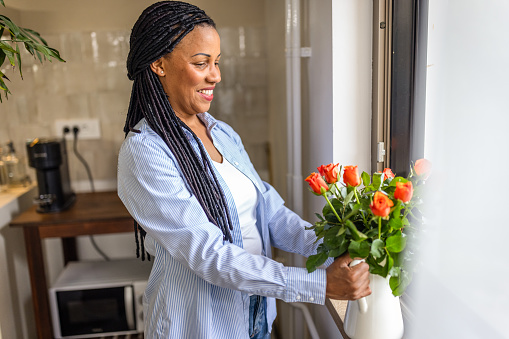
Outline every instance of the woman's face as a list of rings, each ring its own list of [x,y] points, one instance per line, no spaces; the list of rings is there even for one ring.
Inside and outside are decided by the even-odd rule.
[[[208,111],[212,100],[214,87],[221,79],[219,67],[220,51],[220,39],[218,33],[213,27],[205,26],[197,26],[191,32],[187,34],[171,53],[161,58],[152,64],[152,70],[157,73],[164,89],[177,116],[184,120],[191,118],[197,114]]]

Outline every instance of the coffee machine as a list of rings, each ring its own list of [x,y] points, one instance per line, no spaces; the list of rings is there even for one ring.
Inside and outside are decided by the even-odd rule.
[[[37,211],[41,213],[59,212],[72,206],[76,198],[75,193],[71,190],[67,158],[67,152],[65,138],[45,139],[41,139],[37,138],[27,142],[26,147],[27,147],[28,161],[29,166],[36,169],[36,173],[39,192],[39,197],[34,199],[38,206]]]

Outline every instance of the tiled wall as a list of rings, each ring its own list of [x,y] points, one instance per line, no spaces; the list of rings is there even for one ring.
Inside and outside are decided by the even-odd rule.
[[[78,118],[99,118],[101,130],[101,140],[80,140],[77,148],[89,164],[98,190],[115,188],[118,149],[124,137],[122,130],[129,101],[131,84],[126,75],[125,62],[128,51],[129,31],[100,31],[96,32],[79,32],[44,36],[49,45],[59,50],[66,63],[54,62],[41,64],[26,53],[22,56],[24,80],[21,80],[17,71],[5,70],[11,81],[9,85],[12,95],[0,105],[0,143],[4,144],[8,140],[13,140],[19,154],[26,157],[25,140],[34,138],[55,136],[54,123],[55,119]],[[265,29],[256,27],[229,27],[217,29],[221,37],[222,57],[220,64],[223,81],[218,85],[210,112],[217,118],[230,124],[241,136],[255,166],[264,179],[269,180],[269,156],[267,102],[267,89]],[[70,173],[73,186],[76,191],[85,191],[89,189],[87,174],[83,166],[72,153],[72,140],[68,144]],[[34,169],[27,169],[28,173],[34,178]]]

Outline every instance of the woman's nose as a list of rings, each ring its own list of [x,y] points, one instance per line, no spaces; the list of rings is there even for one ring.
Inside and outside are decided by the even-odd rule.
[[[214,65],[211,69],[207,77],[207,80],[212,83],[219,83],[221,80],[221,73],[219,67],[216,65]]]

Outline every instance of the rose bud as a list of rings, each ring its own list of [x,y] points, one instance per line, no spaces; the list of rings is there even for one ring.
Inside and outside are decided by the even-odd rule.
[[[418,176],[422,176],[423,180],[426,180],[429,176],[431,171],[432,165],[430,161],[426,159],[420,159],[415,162],[414,168],[415,172]]]
[[[384,178],[386,179],[390,178],[394,178],[395,176],[391,169],[390,168],[386,168],[383,170]]]
[[[370,205],[370,208],[372,212],[375,216],[386,217],[389,215],[391,207],[395,205],[394,204],[390,198],[388,197],[383,193],[379,191],[377,191],[374,195],[373,200]]]
[[[321,165],[321,166],[317,168],[321,175],[325,177],[326,182],[330,184],[336,183],[338,179],[339,169],[338,170],[339,164],[334,165],[332,163],[328,165]]]
[[[394,193],[394,198],[400,200],[405,203],[409,202],[412,198],[413,194],[413,187],[412,182],[409,181],[405,183],[400,182],[396,183],[396,189]]]
[[[356,187],[356,186],[360,185],[361,181],[360,176],[359,177],[357,166],[345,166],[343,175],[343,179],[344,183],[350,186]]]
[[[310,186],[314,193],[321,195],[329,190],[329,188],[327,184],[320,175],[320,174],[312,172],[304,181],[308,182]]]

